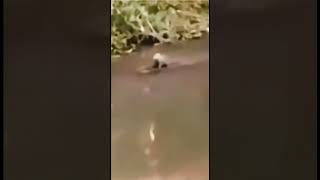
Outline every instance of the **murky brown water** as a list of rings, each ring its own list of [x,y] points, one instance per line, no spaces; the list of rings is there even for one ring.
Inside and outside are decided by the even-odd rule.
[[[162,45],[151,48],[144,48],[138,52],[128,56],[123,57],[117,62],[112,65],[112,176],[112,180],[125,179],[180,179],[203,180],[208,179],[209,124],[209,98],[209,65],[208,39],[204,39],[169,45]],[[166,70],[157,74],[141,75],[136,73],[137,68],[149,62],[155,52],[164,53],[170,57],[179,58],[186,61],[189,58],[199,59],[199,63],[192,66],[179,67]]]

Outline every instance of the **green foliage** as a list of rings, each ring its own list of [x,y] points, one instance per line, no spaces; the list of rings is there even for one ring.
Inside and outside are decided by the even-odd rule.
[[[209,0],[112,0],[111,27],[111,50],[113,55],[117,55],[131,52],[137,48],[135,47],[145,40],[150,38],[154,40],[154,42],[167,43],[179,40],[185,40],[199,37],[208,30],[209,24]]]

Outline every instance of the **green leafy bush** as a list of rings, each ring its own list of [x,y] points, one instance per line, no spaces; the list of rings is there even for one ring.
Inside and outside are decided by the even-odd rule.
[[[141,43],[151,39],[153,42],[166,43],[200,37],[208,30],[209,24],[209,0],[112,0],[111,27],[111,50],[113,55],[117,55],[132,52]]]

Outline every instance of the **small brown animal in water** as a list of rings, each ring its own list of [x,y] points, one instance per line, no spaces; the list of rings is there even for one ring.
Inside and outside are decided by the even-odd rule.
[[[141,73],[144,74],[156,73],[160,72],[161,69],[168,67],[168,66],[164,59],[167,58],[159,53],[156,53],[153,57],[153,62],[151,66],[144,66],[138,70],[140,74]]]

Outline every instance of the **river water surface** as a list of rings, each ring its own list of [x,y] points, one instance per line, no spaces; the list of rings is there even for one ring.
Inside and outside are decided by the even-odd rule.
[[[138,179],[180,179],[203,180],[208,179],[209,159],[208,161],[209,143],[209,67],[208,37],[203,38],[203,39],[167,45],[161,45],[150,48],[143,48],[137,52],[119,59],[112,65],[112,180],[125,179],[133,180]],[[183,61],[192,58],[200,61],[192,66],[184,66],[166,69],[157,74],[153,74],[141,75],[136,72],[140,66],[151,63],[152,55],[157,52],[163,53],[170,58],[177,58]]]

